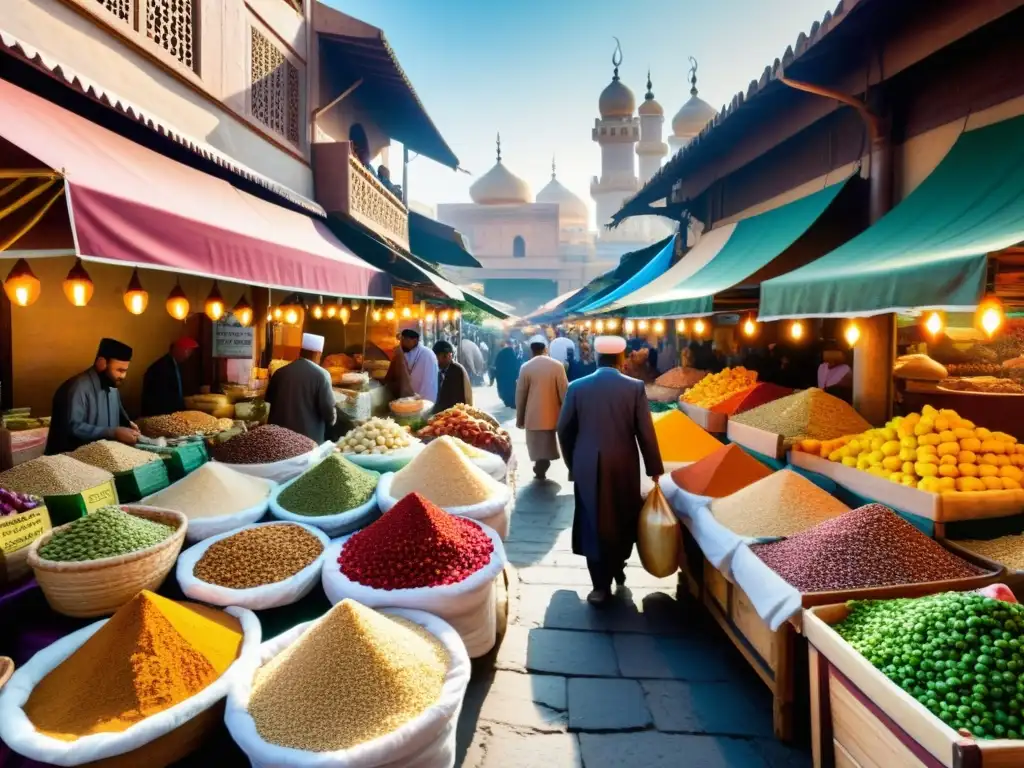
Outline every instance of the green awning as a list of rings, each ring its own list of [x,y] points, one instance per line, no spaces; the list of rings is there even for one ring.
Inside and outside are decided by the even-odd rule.
[[[480,268],[481,264],[469,251],[463,235],[456,229],[414,211],[409,211],[408,216],[410,251],[424,261],[448,266]]]
[[[682,317],[711,314],[715,295],[740,284],[760,271],[795,243],[824,213],[847,184],[847,179],[782,206],[737,222],[727,240],[705,265],[673,287],[638,304],[630,304],[627,297],[624,301],[627,317]],[[683,268],[688,257],[700,248],[700,242],[678,265]]]
[[[463,286],[459,286],[464,295],[466,302],[501,320],[511,317],[515,308],[508,304],[491,299],[482,294],[476,292]]]
[[[760,318],[766,320],[797,317],[858,316],[932,308],[970,312],[984,296],[988,254],[1024,241],[1024,116],[963,133],[943,160],[915,190],[874,225],[836,250],[804,267],[762,283]]]

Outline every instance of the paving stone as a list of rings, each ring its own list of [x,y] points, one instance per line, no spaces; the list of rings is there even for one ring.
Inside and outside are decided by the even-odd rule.
[[[533,566],[519,570],[519,576],[523,584],[544,584],[566,586],[586,586],[591,584],[589,574],[585,568],[566,568],[539,566]],[[651,589],[662,588],[668,591],[674,591],[676,586],[676,577],[661,579],[652,576],[641,568],[627,566],[625,570],[627,585],[632,588]]]
[[[594,734],[582,733],[579,737],[585,768],[691,768],[764,768],[765,764],[750,742],[723,737],[677,735],[663,734],[653,731],[613,734]]]
[[[662,732],[672,732],[771,737],[773,733],[771,698],[766,687],[731,683],[693,683],[670,680],[642,681],[648,707],[654,718],[655,727]]]
[[[473,743],[467,753],[461,768],[583,768],[578,739],[575,734],[568,733],[550,734],[540,734],[493,724],[481,724]]]
[[[553,675],[532,675],[498,670],[488,691],[479,715],[481,720],[528,728],[541,732],[559,732],[565,730],[568,720],[566,678]]]
[[[552,674],[609,677],[620,676],[610,634],[542,629],[528,629],[518,626],[509,626],[498,653],[496,663],[499,669],[548,673]]]
[[[758,739],[751,742],[769,768],[811,768],[813,762],[809,748],[798,748],[781,743],[773,737],[766,739]]]
[[[570,678],[568,682],[569,726],[571,730],[588,731],[632,730],[645,728],[653,721],[646,704],[643,690],[636,680],[589,678]]]
[[[631,632],[665,634],[679,634],[687,630],[686,617],[674,596],[653,590],[620,591],[617,597],[601,610],[595,609],[585,601],[590,587],[562,587],[546,585],[520,585],[516,623],[522,626],[608,632]]]
[[[564,541],[564,529],[525,524],[513,517],[510,523],[510,541],[517,543],[533,543],[552,544],[557,541]]]
[[[701,636],[672,637],[638,634],[615,633],[613,640],[619,667],[623,677],[643,679],[672,679],[707,682],[736,680],[737,674],[728,658],[714,642],[714,638]]]

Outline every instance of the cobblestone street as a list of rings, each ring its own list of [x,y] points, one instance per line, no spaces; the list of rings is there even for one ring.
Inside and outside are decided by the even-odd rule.
[[[515,571],[510,586],[509,627],[495,652],[477,661],[460,722],[458,765],[468,768],[664,768],[682,766],[697,768],[786,768],[809,765],[806,754],[781,745],[772,737],[771,700],[768,691],[712,621],[695,604],[676,600],[676,578],[655,579],[644,571],[635,552],[627,568],[627,590],[620,590],[612,606],[597,612],[584,600],[591,587],[584,559],[571,553],[572,491],[563,462],[554,463],[546,482],[535,481],[526,452],[524,432],[514,429],[514,413],[500,404],[493,388],[476,389],[477,404],[497,416],[512,435],[519,466],[517,499],[506,549]]]

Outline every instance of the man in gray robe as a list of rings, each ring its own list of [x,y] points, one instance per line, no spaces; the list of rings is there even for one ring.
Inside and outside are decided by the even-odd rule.
[[[642,507],[640,461],[642,455],[647,476],[656,477],[664,472],[643,382],[623,375],[619,370],[624,363],[625,340],[620,337],[599,337],[595,344],[598,355],[598,371],[570,383],[559,419],[557,430],[564,457],[575,484],[575,510],[572,540],[574,553],[586,556],[593,587],[587,601],[596,606],[604,604],[609,597],[613,578],[621,587],[625,581],[624,567],[636,540],[639,514]]]
[[[271,378],[264,398],[271,405],[268,423],[287,428],[312,439],[319,444],[324,442],[327,428],[333,425],[337,418],[337,407],[329,373],[319,365],[324,345],[324,337],[312,334],[303,334],[300,357],[277,371]]]
[[[92,367],[64,382],[57,390],[52,401],[51,420],[45,452],[50,455],[71,451],[85,444],[104,439],[118,441],[127,445],[135,445],[139,436],[139,429],[129,418],[122,404],[118,388],[125,379],[132,356],[132,347],[113,339],[103,338],[100,343]]]

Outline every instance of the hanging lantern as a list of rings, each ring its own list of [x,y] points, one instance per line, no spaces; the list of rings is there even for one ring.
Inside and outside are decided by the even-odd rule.
[[[328,319],[334,319],[338,314],[340,308],[340,304],[333,301],[329,301],[326,305],[324,312]]]
[[[266,322],[269,323],[273,322],[273,311],[269,308],[266,317]]]
[[[402,308],[401,313],[402,318],[407,319],[412,317],[412,313],[411,308],[407,306]]]
[[[382,317],[382,312],[378,309],[374,309],[372,313],[372,318],[375,323],[380,321]]]
[[[281,322],[284,316],[284,312],[281,306],[276,306],[272,308],[271,316],[274,322]]]
[[[1005,319],[1003,309],[1000,301],[995,297],[988,297],[978,307],[976,315],[979,325],[990,339],[1002,325]]]
[[[855,346],[861,336],[861,331],[855,320],[851,320],[844,330],[844,337],[848,345],[851,347]]]
[[[804,335],[804,329],[803,324],[799,321],[794,321],[789,328],[791,338],[797,341],[801,340]]]
[[[325,312],[323,297],[319,296],[316,304],[313,305],[310,311],[314,319],[318,320],[323,319]]]
[[[627,335],[632,335],[634,328],[634,322],[631,320],[626,320],[624,324],[624,330]]]
[[[654,324],[653,329],[655,334],[659,335],[663,334],[665,330],[665,325],[663,320],[657,320]]]
[[[297,325],[300,323],[301,315],[299,309],[294,307],[289,307],[284,310],[284,322],[289,325]]]
[[[137,268],[134,269],[129,283],[123,295],[123,299],[126,309],[134,315],[140,315],[145,311],[148,306],[149,295],[142,287]]]
[[[253,319],[253,310],[246,297],[244,291],[233,308],[232,313],[235,318],[242,327],[249,327]]]
[[[222,319],[225,314],[225,303],[221,294],[217,281],[215,280],[204,305],[204,312],[211,321],[216,322]]]
[[[926,317],[924,323],[924,327],[930,337],[934,340],[942,333],[944,326],[943,318],[938,311],[931,311]]]
[[[41,290],[41,283],[32,271],[27,261],[23,258],[19,258],[9,273],[4,283],[4,291],[12,303],[21,307],[27,307],[34,303],[39,297]]]
[[[342,323],[347,324],[350,318],[350,311],[347,307],[341,306],[338,313]]]
[[[390,321],[394,321],[396,317],[396,313],[394,309],[388,309],[385,314],[385,319],[390,322]]]
[[[687,329],[685,320],[680,319],[677,320],[676,329],[677,335],[681,335],[685,333]]]
[[[358,301],[353,300],[351,303],[351,309],[353,312],[358,310],[360,305]]]
[[[182,321],[188,317],[190,306],[188,299],[178,282],[167,298],[165,306],[168,312],[174,319]]]
[[[92,298],[95,286],[79,257],[63,282],[63,291],[68,300],[73,306],[80,307],[86,306]]]
[[[703,334],[706,328],[706,325],[703,319],[698,318],[695,322],[693,328],[695,335],[699,336]]]
[[[757,330],[757,323],[749,316],[744,323],[743,328],[744,335],[748,337],[752,337],[756,334]]]

